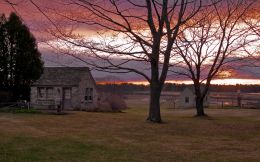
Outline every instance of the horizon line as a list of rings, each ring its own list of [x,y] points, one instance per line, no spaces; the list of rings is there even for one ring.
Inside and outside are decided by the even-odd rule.
[[[214,79],[211,81],[211,85],[260,85],[260,79],[249,79],[231,78],[227,78],[223,79]],[[141,81],[136,80],[134,81],[128,80],[130,81],[96,81],[97,84],[126,84],[143,85],[149,85],[149,83],[148,81],[144,81],[140,80]],[[190,80],[168,80],[164,82],[166,83],[179,84],[191,85],[194,83]]]

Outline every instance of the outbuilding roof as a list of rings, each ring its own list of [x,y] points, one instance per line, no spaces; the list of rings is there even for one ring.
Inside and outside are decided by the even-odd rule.
[[[88,67],[46,67],[45,66],[44,71],[40,78],[35,82],[34,82],[32,86],[76,86],[79,84],[82,75],[89,75],[90,72]]]

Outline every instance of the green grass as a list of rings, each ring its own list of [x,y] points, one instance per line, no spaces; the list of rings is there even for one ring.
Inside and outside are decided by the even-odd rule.
[[[18,113],[33,114],[39,114],[43,113],[41,111],[34,108],[26,109],[28,108],[24,109],[26,108],[11,107],[13,108],[0,108],[0,113]]]
[[[37,114],[41,113],[41,111],[36,109],[16,109],[11,112],[16,113],[24,113],[33,114]]]
[[[260,110],[230,109],[226,110],[220,109],[207,109],[206,111],[210,117],[201,119],[193,117],[195,114],[195,110],[169,109],[163,106],[162,109],[162,116],[165,122],[162,124],[152,124],[145,121],[147,113],[147,109],[146,104],[130,97],[127,102],[130,108],[123,113],[104,113],[74,112],[64,115],[31,114],[23,113],[19,114],[5,113],[0,113],[0,161],[8,162],[9,161],[66,161],[81,161],[100,162],[104,161],[119,162],[124,161],[135,162],[188,161],[200,162],[207,161],[225,162],[238,161],[260,161]]]

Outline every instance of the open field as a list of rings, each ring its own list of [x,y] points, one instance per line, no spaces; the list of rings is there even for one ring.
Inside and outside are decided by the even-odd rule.
[[[207,109],[206,111],[210,117],[206,118],[194,118],[195,110],[168,109],[166,105],[162,108],[162,116],[165,122],[162,124],[152,124],[145,121],[147,111],[146,102],[130,96],[127,101],[130,108],[123,113],[102,113],[72,112],[67,115],[24,114],[0,113],[0,161],[6,162],[11,161],[89,161],[99,161],[160,162],[192,161],[196,162],[211,161],[256,161],[260,161],[260,110],[246,109]]]
[[[238,94],[239,93],[233,92],[210,92],[210,100],[209,105],[212,107],[220,107],[218,108],[225,107],[231,107],[238,106],[237,100]],[[260,93],[241,93],[240,95],[241,99],[241,103],[242,107],[247,108],[259,108],[260,110]],[[174,106],[173,107],[173,101],[178,102],[180,96],[180,92],[171,92],[163,91],[161,97],[161,102],[167,104],[169,108],[170,107],[173,108]],[[139,97],[138,98],[144,101],[148,101],[149,99],[149,91],[142,91],[140,92],[135,92],[128,96],[131,96],[135,98]],[[170,104],[172,104],[172,105],[169,105]]]

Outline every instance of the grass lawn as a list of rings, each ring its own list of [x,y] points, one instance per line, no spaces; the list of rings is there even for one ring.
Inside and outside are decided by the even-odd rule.
[[[130,108],[123,113],[102,113],[72,112],[67,115],[25,114],[0,113],[0,161],[6,162],[11,161],[76,161],[89,161],[93,162],[98,161],[120,161],[139,162],[137,161],[157,162],[170,161],[168,162],[187,161],[201,162],[206,161],[243,161],[247,162],[254,161],[260,161],[260,110],[244,109],[240,110],[232,109],[225,110],[213,109],[207,109],[206,111],[210,117],[201,119],[193,117],[195,110],[178,110],[168,109],[166,105],[162,107],[162,116],[165,122],[162,124],[152,124],[145,121],[147,109],[139,100],[129,98],[128,103]]]

